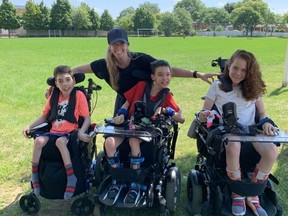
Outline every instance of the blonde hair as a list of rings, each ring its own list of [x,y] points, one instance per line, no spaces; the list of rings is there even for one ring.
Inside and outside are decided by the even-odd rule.
[[[106,63],[110,79],[110,83],[113,90],[118,91],[119,89],[119,87],[118,82],[120,77],[120,73],[118,68],[117,65],[117,61],[110,48],[110,45],[107,50],[106,57]],[[131,56],[131,53],[127,49],[128,56]]]

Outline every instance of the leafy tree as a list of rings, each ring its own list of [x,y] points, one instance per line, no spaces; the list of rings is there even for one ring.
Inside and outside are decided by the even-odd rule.
[[[283,16],[283,21],[284,23],[288,23],[288,12],[286,12]]]
[[[177,8],[181,8],[184,9],[189,12],[192,18],[192,20],[196,21],[196,20],[201,22],[203,19],[204,15],[204,11],[205,7],[201,0],[181,0],[175,5],[174,10]]]
[[[35,19],[38,17],[36,16],[40,14],[40,9],[38,5],[33,2],[33,0],[28,0],[26,3],[25,7],[25,11],[22,18],[23,20],[23,25],[25,29],[30,30],[37,30],[38,28],[37,22],[40,20]]]
[[[236,8],[237,4],[235,3],[226,3],[224,6],[224,8],[229,14]]]
[[[91,24],[91,23],[89,15],[90,9],[88,5],[82,2],[79,7],[75,8],[72,9],[71,17],[72,23],[72,29],[76,30],[87,30],[90,28]]]
[[[207,8],[205,14],[204,23],[211,25],[211,23],[213,23],[219,25],[219,24],[224,25],[230,22],[231,22],[230,16],[228,12],[223,8],[219,8],[209,7],[211,8]]]
[[[145,2],[138,7],[141,8],[142,8],[150,12],[151,14],[155,14],[160,13],[160,9],[158,4],[156,3],[157,4],[153,4],[149,2]]]
[[[37,14],[38,25],[38,29],[46,30],[50,29],[50,12],[49,8],[44,5],[44,1],[41,1],[40,5],[39,6],[40,12],[41,13]]]
[[[2,0],[2,4],[0,6],[0,28],[7,29],[8,31],[9,38],[10,38],[12,29],[17,29],[21,26],[20,22],[20,18],[16,15],[16,10],[11,2],[8,1],[10,0]]]
[[[117,26],[121,27],[127,31],[133,31],[134,27],[134,24],[132,20],[133,18],[133,14],[128,15],[124,16],[119,19],[118,18],[117,25]]]
[[[133,7],[129,7],[121,11],[119,15],[116,20],[117,20],[117,22],[122,18],[124,17],[133,15],[135,13],[135,9]]]
[[[66,30],[71,29],[72,25],[71,14],[71,6],[68,0],[56,0],[56,3],[53,4],[51,10],[51,21],[50,25],[52,29],[59,30]]]
[[[239,8],[237,8],[232,12],[232,16],[235,16],[234,22],[234,26],[239,27],[239,26],[243,26],[245,28],[246,32],[246,36],[248,36],[248,32],[250,32],[250,36],[254,35],[253,34],[253,29],[254,29],[256,25],[260,23],[261,17],[260,13],[257,11],[253,10],[253,8],[243,6]]]
[[[114,27],[114,22],[112,17],[109,13],[107,9],[106,8],[101,16],[100,21],[100,29],[103,30],[108,31]]]
[[[140,29],[143,28],[154,28],[155,19],[154,17],[149,11],[142,7],[143,8],[139,7],[141,8],[136,9],[135,15],[133,16],[134,30]]]
[[[180,27],[180,23],[178,19],[178,18],[175,13],[167,12],[162,15],[159,27],[160,32],[161,31],[163,31],[165,36],[171,36],[172,34],[177,32],[179,25]]]
[[[89,13],[90,21],[91,23],[90,30],[96,30],[100,28],[100,18],[96,11],[93,9],[91,9]]]
[[[182,8],[176,8],[175,11],[175,13],[179,21],[178,29],[178,33],[179,33],[185,37],[187,35],[191,35],[192,29],[192,23],[193,21],[191,17],[189,12],[186,10]]]

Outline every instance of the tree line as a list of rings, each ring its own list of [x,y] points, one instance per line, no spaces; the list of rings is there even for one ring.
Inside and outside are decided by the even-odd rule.
[[[24,10],[17,10],[9,0],[2,0],[0,7],[0,29],[8,29],[10,34],[10,30],[17,29],[21,27],[27,30],[72,30],[76,31],[81,30],[102,30],[106,31],[118,25],[128,31],[137,31],[137,29],[152,29],[156,32],[161,31],[165,36],[178,35],[192,35],[197,31],[204,29],[212,31],[223,30],[226,26],[231,25],[236,29],[244,29],[247,36],[252,35],[256,25],[261,24],[265,26],[265,31],[273,31],[277,28],[280,31],[284,31],[285,26],[288,22],[288,12],[282,15],[273,13],[269,8],[267,4],[261,0],[242,0],[236,3],[226,3],[223,8],[207,7],[203,4],[201,0],[181,0],[176,3],[172,12],[161,13],[158,4],[153,4],[147,1],[142,4],[137,8],[129,7],[121,11],[118,17],[114,20],[107,9],[100,15],[93,9],[89,7],[86,3],[82,2],[79,7],[72,7],[69,0],[57,0],[52,4],[51,9],[46,6],[43,1],[39,4],[34,3],[33,0],[27,0]]]

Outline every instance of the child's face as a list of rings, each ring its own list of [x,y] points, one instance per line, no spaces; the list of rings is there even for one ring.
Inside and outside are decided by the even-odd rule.
[[[152,80],[153,80],[155,85],[159,86],[162,90],[162,88],[167,88],[170,82],[171,78],[171,72],[169,67],[165,66],[161,66],[161,67],[156,68],[155,73],[151,75]]]
[[[57,86],[61,92],[62,92],[63,96],[69,96],[74,87],[75,81],[74,77],[73,77],[68,73],[63,73],[65,74],[60,74],[56,76],[55,81],[56,88]]]
[[[247,64],[245,60],[241,58],[237,58],[230,64],[229,69],[229,77],[231,78],[232,82],[233,85],[237,85],[242,81],[245,79],[246,75],[246,66]]]

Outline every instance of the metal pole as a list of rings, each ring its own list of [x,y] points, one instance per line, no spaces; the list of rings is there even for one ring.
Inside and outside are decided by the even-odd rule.
[[[288,45],[287,43],[286,54],[285,65],[284,72],[283,76],[282,87],[286,87],[288,83]]]

